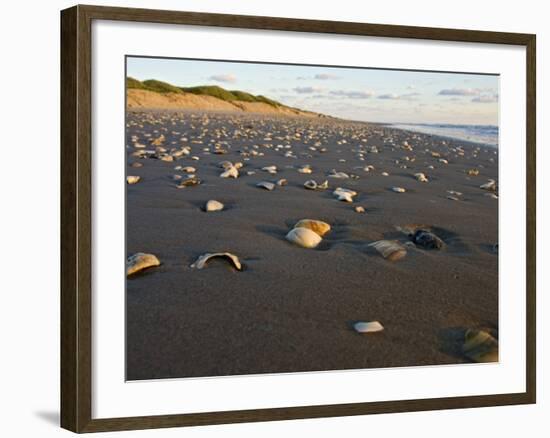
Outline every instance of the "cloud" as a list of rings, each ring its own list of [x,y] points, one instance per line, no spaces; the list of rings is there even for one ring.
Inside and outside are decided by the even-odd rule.
[[[471,101],[475,103],[493,103],[498,102],[498,97],[497,93],[492,95],[481,95],[473,98]]]
[[[305,87],[296,87],[292,90],[299,94],[310,94],[319,92],[323,90],[322,88],[316,87],[307,86]]]
[[[219,82],[229,83],[233,83],[237,81],[237,79],[234,75],[230,74],[221,74],[217,75],[214,75],[209,77],[208,79],[211,80]]]
[[[403,94],[397,97],[400,99],[405,100],[415,100],[416,97],[421,95],[421,93],[416,92],[412,92],[410,93]]]
[[[387,93],[389,94],[383,94],[378,96],[378,99],[389,100],[396,100],[400,99],[400,96],[397,95],[392,93]]]
[[[335,80],[340,79],[340,77],[336,75],[328,73],[323,73],[319,74],[314,75],[314,79],[321,80]]]
[[[412,90],[416,89],[416,86],[415,85],[409,85],[406,87],[408,90]]]
[[[275,93],[286,92],[290,91],[286,88],[273,88],[268,91]]]
[[[331,92],[330,90],[330,95],[334,96],[343,97],[354,99],[367,99],[373,96],[374,94],[373,92],[369,91],[358,91],[336,90],[332,90]]]
[[[451,96],[475,96],[479,94],[481,90],[477,89],[467,88],[453,88],[451,89],[445,89],[441,90],[438,94],[440,95]]]

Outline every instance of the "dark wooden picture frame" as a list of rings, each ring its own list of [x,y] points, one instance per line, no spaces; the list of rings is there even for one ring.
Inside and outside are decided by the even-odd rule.
[[[535,145],[536,79],[535,75],[536,35],[526,34],[447,29],[265,17],[88,6],[80,5],[61,11],[61,427],[76,432],[89,432],[264,421],[446,409],[535,403],[536,399],[536,263],[535,230],[536,166]],[[303,32],[499,44],[524,46],[526,50],[526,122],[527,167],[526,300],[526,391],[521,393],[327,405],[186,414],[92,419],[92,301],[91,276],[92,218],[91,93],[91,26],[93,20],[109,20]]]

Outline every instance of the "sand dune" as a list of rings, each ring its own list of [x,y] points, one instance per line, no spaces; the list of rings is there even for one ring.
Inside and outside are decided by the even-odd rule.
[[[307,117],[324,117],[322,114],[315,113],[296,109],[284,106],[275,106],[260,102],[229,101],[225,101],[212,96],[204,95],[198,95],[184,92],[176,93],[160,93],[152,91],[140,89],[127,89],[127,108],[132,109],[174,109],[197,110],[220,111],[242,113],[251,113]]]

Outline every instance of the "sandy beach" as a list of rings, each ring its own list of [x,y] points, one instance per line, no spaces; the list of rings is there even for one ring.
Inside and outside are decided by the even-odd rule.
[[[495,193],[479,188],[490,179],[498,181],[498,153],[496,148],[371,124],[341,120],[214,112],[129,110],[127,117],[127,176],[140,176],[139,182],[127,185],[126,213],[127,255],[142,252],[157,255],[161,265],[128,277],[126,294],[127,380],[453,364],[470,362],[461,351],[465,329],[475,327],[498,328],[498,205]],[[284,238],[296,222],[304,218],[323,220],[332,228],[315,249],[300,248]],[[430,250],[414,245],[402,229],[428,228],[446,243],[442,250]],[[211,260],[203,270],[190,267],[201,254],[228,251],[238,256],[245,267],[240,272],[223,259]],[[406,247],[406,256],[392,263],[368,244],[381,240],[396,240]],[[357,333],[353,326],[356,321],[380,321],[384,331],[367,335]],[[242,162],[238,178],[222,178],[221,161]],[[338,186],[358,192],[351,203],[339,201],[332,193]],[[303,186],[307,180],[329,183],[326,190],[308,190]],[[225,204],[222,211],[206,212],[203,207],[211,199]],[[256,186],[261,181],[276,183],[283,178],[288,182],[270,191]],[[194,174],[201,184],[178,188],[180,182]],[[429,182],[417,181],[416,173],[424,173]],[[276,165],[276,174],[261,169]],[[309,165],[311,174],[297,171]],[[335,178],[337,172],[345,173],[348,178]],[[402,194],[392,190],[396,187],[406,189]]]

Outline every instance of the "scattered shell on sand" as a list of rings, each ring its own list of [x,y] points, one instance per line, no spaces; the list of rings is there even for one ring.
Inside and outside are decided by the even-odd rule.
[[[195,186],[200,184],[201,182],[201,180],[197,179],[197,178],[193,176],[185,179],[182,179],[178,185],[177,188],[182,188]]]
[[[270,191],[274,190],[276,187],[277,186],[273,183],[265,181],[261,181],[256,184],[256,186],[267,190]]]
[[[184,166],[186,167],[182,167],[181,170],[182,171],[186,173],[195,173],[197,169],[191,166]]]
[[[398,193],[402,193],[406,192],[406,189],[401,187],[392,187],[391,191]]]
[[[480,188],[485,190],[492,191],[496,191],[497,185],[496,186],[496,181],[492,179],[489,179],[487,183],[481,185]]]
[[[341,179],[348,179],[349,177],[349,175],[343,172],[338,172],[333,169],[328,175],[328,177],[332,178]]]
[[[137,162],[133,162],[131,165],[132,168],[138,168],[143,167],[143,163]]]
[[[424,173],[417,173],[413,175],[415,176],[415,178],[420,182],[430,182]]]
[[[273,165],[269,166],[266,166],[262,168],[262,170],[267,172],[271,174],[276,174],[277,172],[277,166]]]
[[[150,267],[159,266],[160,262],[156,256],[152,254],[143,253],[139,252],[130,256],[127,258],[126,267],[127,276],[131,275],[138,272]]]
[[[127,184],[135,184],[139,182],[141,178],[140,176],[127,176],[126,179]]]
[[[286,186],[288,183],[287,179],[286,179],[282,178],[284,179],[280,179],[275,183],[279,186]]]
[[[232,263],[232,264],[238,271],[242,271],[243,267],[238,257],[232,253],[226,252],[221,253],[207,253],[200,256],[194,263],[189,266],[192,268],[203,269],[208,261],[213,258],[224,258]]]
[[[445,245],[442,239],[430,231],[423,229],[417,229],[411,238],[415,245],[419,246],[426,249],[442,249]]]
[[[323,190],[328,188],[328,182],[326,179],[323,183],[319,184],[315,181],[313,180],[309,180],[304,183],[304,187],[307,189],[314,190]]]
[[[384,240],[379,240],[368,245],[373,247],[386,259],[392,261],[396,261],[404,257],[407,253],[406,249],[400,243],[396,241]]]
[[[465,339],[462,348],[464,355],[473,361],[478,362],[498,362],[499,358],[498,349],[498,342],[491,334],[484,330],[474,329],[468,329],[465,334]]]
[[[211,212],[220,211],[224,209],[224,204],[218,201],[214,200],[208,200],[205,206],[205,211],[207,212]]]
[[[322,221],[310,219],[302,219],[295,224],[293,228],[305,228],[310,230],[316,233],[322,237],[331,230],[331,226],[327,223]]]
[[[220,177],[225,178],[238,178],[239,174],[239,172],[237,168],[233,166],[230,167],[225,170],[225,171],[220,174]]]
[[[294,228],[286,235],[286,239],[292,243],[298,246],[305,248],[314,248],[318,246],[322,239],[317,233],[307,228],[300,227]]]
[[[468,175],[471,176],[475,176],[479,175],[479,170],[474,168],[475,169],[469,169],[467,172]]]
[[[360,213],[365,213],[365,208],[361,206],[357,206],[354,208],[355,212]]]
[[[358,193],[352,190],[338,187],[334,190],[333,195],[340,201],[352,203],[354,198],[357,194]]]
[[[312,170],[310,166],[308,165],[306,165],[298,169],[298,172],[304,174],[311,174],[312,172]]]
[[[489,193],[484,196],[492,197],[490,198],[494,199],[498,199],[498,195],[497,195],[494,193]]]
[[[376,321],[371,321],[373,322],[356,322],[353,326],[355,331],[359,333],[373,333],[382,331],[384,328],[380,322]]]

